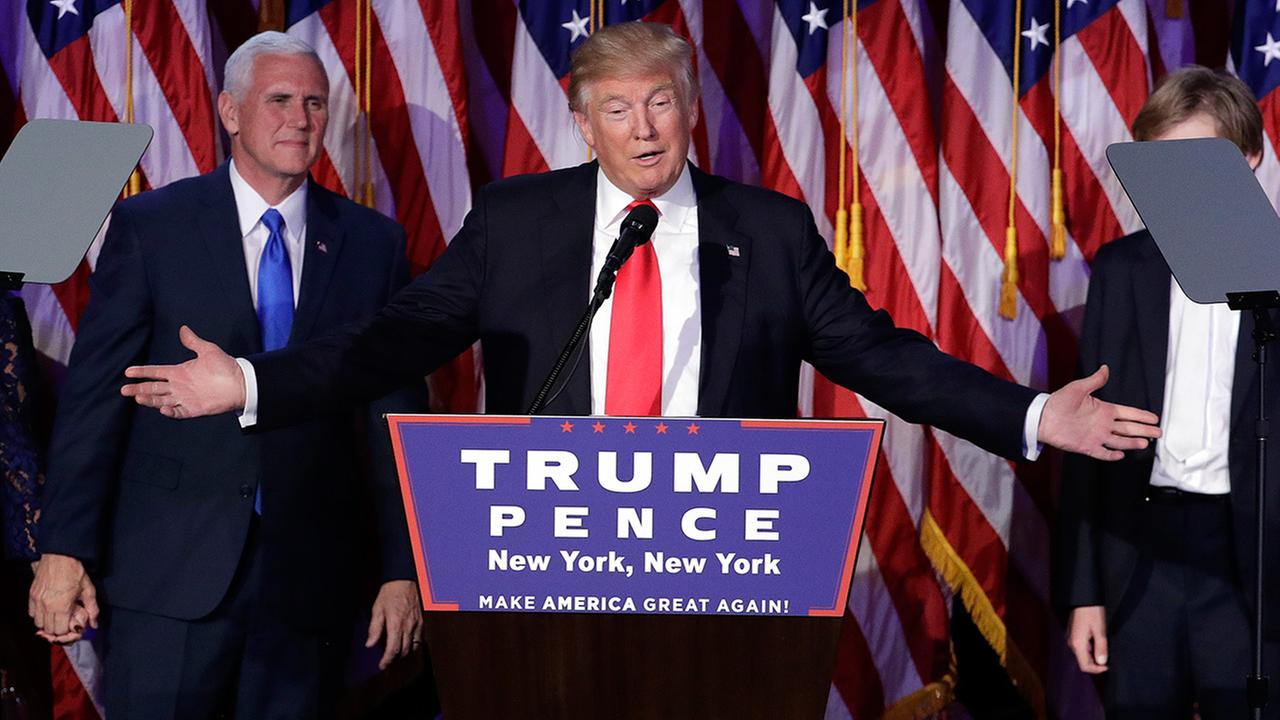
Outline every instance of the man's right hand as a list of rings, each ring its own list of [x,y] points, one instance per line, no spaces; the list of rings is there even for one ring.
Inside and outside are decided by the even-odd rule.
[[[44,554],[40,560],[29,593],[28,611],[43,638],[55,643],[65,643],[77,640],[82,636],[86,625],[97,628],[99,609],[96,599],[96,590],[81,561],[73,557],[55,554]]]
[[[134,398],[138,404],[158,409],[165,417],[185,419],[244,409],[246,395],[244,375],[236,361],[215,344],[204,340],[185,325],[180,329],[179,336],[181,343],[196,354],[196,358],[177,365],[131,366],[125,370],[126,377],[144,381],[122,386],[121,392],[124,396]]]
[[[1070,614],[1067,627],[1068,644],[1075,656],[1081,670],[1086,673],[1099,674],[1107,671],[1108,647],[1106,632],[1105,608],[1101,606],[1081,606],[1073,609]]]

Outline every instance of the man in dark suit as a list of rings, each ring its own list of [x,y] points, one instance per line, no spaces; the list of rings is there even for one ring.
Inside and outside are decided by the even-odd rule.
[[[1055,592],[1057,603],[1070,610],[1069,643],[1083,672],[1105,674],[1108,717],[1189,718],[1195,705],[1202,719],[1246,717],[1244,678],[1250,672],[1256,500],[1254,424],[1258,403],[1252,317],[1219,305],[1196,305],[1183,294],[1150,235],[1143,230],[1103,246],[1095,259],[1080,346],[1082,372],[1107,364],[1113,369],[1112,380],[1098,395],[1106,400],[1148,408],[1161,415],[1162,440],[1115,463],[1105,465],[1084,457],[1069,456],[1065,465]],[[1134,122],[1134,139],[1155,140],[1220,136],[1235,141],[1255,168],[1263,150],[1262,117],[1249,89],[1238,79],[1197,66],[1172,73],[1150,98]],[[1280,554],[1271,552],[1267,571],[1270,598],[1279,598]],[[1268,620],[1268,669],[1275,675],[1278,625],[1272,611]],[[1267,717],[1280,717],[1274,682]],[[1280,524],[1273,513],[1268,532],[1279,538]],[[1271,467],[1280,459],[1273,444],[1269,449]],[[1270,394],[1268,416],[1276,412],[1275,394]],[[1267,384],[1280,380],[1269,364]],[[1268,503],[1280,502],[1275,482]]]
[[[1113,459],[1157,434],[1154,415],[1095,401],[1088,393],[1105,382],[1105,371],[1049,396],[1006,382],[941,352],[922,335],[894,327],[886,313],[872,310],[835,265],[804,204],[775,193],[702,174],[685,161],[698,108],[689,46],[664,25],[625,23],[598,29],[574,54],[568,95],[578,127],[599,163],[495,183],[481,191],[463,227],[439,261],[360,331],[334,335],[305,347],[235,361],[213,344],[186,332],[183,339],[198,358],[174,367],[147,366],[129,369],[127,376],[151,380],[126,386],[122,392],[170,417],[185,418],[243,408],[266,428],[298,421],[335,404],[375,395],[401,379],[440,365],[479,338],[485,354],[487,410],[500,413],[525,412],[578,319],[622,219],[636,203],[652,203],[660,215],[652,241],[641,245],[622,268],[614,295],[601,309],[590,337],[585,372],[574,373],[547,412],[768,417],[794,416],[801,360],[909,420],[932,423],[1009,457],[1035,456],[1041,441]]]
[[[187,353],[175,339],[182,322],[243,355],[305,341],[337,326],[367,318],[409,279],[402,230],[392,221],[309,182],[307,171],[318,157],[328,117],[328,79],[316,54],[308,45],[281,33],[264,33],[248,41],[229,58],[218,111],[232,142],[231,161],[218,170],[125,200],[114,211],[91,285],[92,299],[82,320],[57,418],[39,540],[42,556],[30,598],[34,620],[51,641],[71,641],[96,620],[98,599],[105,603],[107,706],[109,717],[314,717],[332,714],[342,681],[360,578],[361,506],[371,495],[378,526],[382,586],[373,607],[369,644],[386,634],[384,665],[419,642],[420,610],[409,543],[381,413],[423,408],[423,390],[390,388],[363,412],[328,412],[286,429],[246,432],[233,413],[184,424],[136,408],[113,389],[125,367],[141,362],[179,362]],[[364,492],[365,459],[371,461],[372,492]]]

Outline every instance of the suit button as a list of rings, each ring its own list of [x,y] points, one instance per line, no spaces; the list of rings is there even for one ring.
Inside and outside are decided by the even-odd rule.
[[[239,488],[239,493],[242,498],[248,498],[252,496],[253,490],[251,486],[247,484],[242,484]]]

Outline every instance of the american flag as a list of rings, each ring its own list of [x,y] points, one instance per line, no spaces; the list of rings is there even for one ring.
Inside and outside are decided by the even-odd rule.
[[[1275,92],[1280,85],[1280,3],[1269,0],[1239,0],[1235,13],[1230,62],[1236,73],[1250,88],[1258,99],[1264,120],[1265,150],[1256,175],[1276,206],[1280,208],[1280,162],[1275,151],[1280,147],[1280,93]]]
[[[416,273],[424,269],[445,249],[447,241],[460,227],[472,200],[467,153],[468,138],[467,85],[459,23],[459,8],[456,4],[429,0],[310,0],[285,3],[286,30],[315,47],[330,76],[330,121],[324,141],[325,151],[313,172],[317,180],[335,191],[352,197],[396,219],[407,231],[409,260]],[[437,409],[468,411],[479,409],[478,352],[467,353],[432,377],[432,399]]]
[[[134,118],[157,128],[156,140],[141,164],[145,185],[156,186],[213,168],[225,153],[212,111],[225,54],[257,28],[259,13],[316,47],[331,77],[331,121],[316,179],[397,219],[409,231],[411,260],[421,270],[440,254],[469,208],[473,188],[497,177],[575,165],[590,157],[574,128],[565,93],[570,52],[600,25],[637,19],[667,22],[694,44],[702,112],[690,156],[703,169],[804,199],[850,274],[861,274],[870,301],[953,352],[1020,382],[1051,388],[1068,379],[1074,364],[1074,334],[1088,279],[1088,260],[1101,244],[1138,224],[1104,162],[1104,146],[1122,139],[1150,87],[1148,20],[1143,0],[641,0],[313,0],[298,2],[132,0],[131,34],[119,0],[29,0],[5,10],[0,55],[17,116],[124,120],[132,95]],[[1100,714],[1091,686],[1070,665],[1046,599],[1052,504],[1044,464],[1014,466],[940,432],[908,425],[806,370],[801,414],[889,417],[882,463],[829,699],[828,717],[920,716],[950,703],[954,684],[948,625],[952,593],[963,601],[1028,698],[1044,716],[1089,717]],[[40,351],[56,362],[67,358],[93,253],[75,279],[59,288],[26,288]],[[1280,36],[1271,0],[1247,4],[1268,19],[1244,21],[1235,62],[1249,82],[1280,72],[1256,47]],[[479,356],[473,352],[433,379],[434,396],[448,410],[479,410]],[[1062,170],[1063,259],[1052,261],[1055,166]],[[1014,184],[1015,279],[1005,263],[1012,175]],[[1276,142],[1273,82],[1265,87],[1270,140]]]
[[[899,323],[931,336],[935,325],[939,254],[936,131],[928,104],[919,101],[925,85],[923,4],[908,0],[862,2],[846,23],[843,8],[796,0],[782,0],[773,7],[768,88],[769,115],[764,123],[762,183],[808,202],[824,235],[836,242],[836,225],[863,226],[863,274],[871,303],[889,310]],[[893,705],[911,714],[940,710],[950,699],[947,601],[918,540],[918,526],[925,503],[925,430],[898,420],[863,398],[856,397],[806,370],[803,413],[827,416],[874,416],[889,419],[871,510],[876,519],[866,531],[850,599],[851,622],[846,623],[829,715],[867,717]],[[855,198],[859,201],[851,222],[838,223],[838,210],[848,212]],[[859,173],[854,173],[854,148],[866,150],[857,154]],[[855,17],[859,43],[853,43]],[[900,245],[895,237],[914,239]],[[840,155],[845,151],[843,180]]]
[[[1138,220],[1104,161],[1105,145],[1130,138],[1127,128],[1149,92],[1147,14],[1142,0],[1021,0],[951,0],[942,111],[940,215],[943,259],[937,338],[940,346],[1001,376],[1040,388],[1056,387],[1071,378],[1076,356],[1075,339],[1088,281],[1088,260],[1102,243],[1138,228]],[[1048,600],[1049,526],[1053,516],[1046,463],[1015,466],[937,430],[924,539],[931,556],[1039,714],[1075,717],[1097,714],[1096,697],[1076,672],[1056,670],[1070,665]]]

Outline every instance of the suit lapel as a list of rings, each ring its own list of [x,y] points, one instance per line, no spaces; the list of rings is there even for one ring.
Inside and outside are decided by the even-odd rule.
[[[751,257],[751,238],[736,229],[738,213],[722,192],[724,184],[690,166],[697,199],[702,337],[697,411],[700,416],[723,416],[728,406],[728,395],[741,341],[747,295],[747,278]]]
[[[206,177],[211,187],[201,197],[206,209],[195,220],[212,262],[212,271],[224,288],[224,295],[227,311],[232,317],[231,325],[241,337],[242,345],[249,353],[261,351],[261,337],[256,310],[253,305],[237,211],[229,175],[228,165],[224,163]]]
[[[297,307],[290,336],[291,343],[310,337],[324,299],[340,253],[343,240],[343,232],[336,219],[336,211],[325,191],[309,179],[306,236],[303,241],[304,258]]]
[[[1138,263],[1134,266],[1132,277],[1133,305],[1135,309],[1144,377],[1147,389],[1148,407],[1158,415],[1164,412],[1163,401],[1168,351],[1170,275],[1167,265],[1148,235],[1147,241]]]
[[[555,205],[536,224],[536,239],[540,247],[544,285],[544,320],[557,355],[572,334],[586,307],[594,278],[590,278],[593,246],[597,164],[593,162],[580,167],[554,194]],[[591,393],[590,363],[587,357],[573,373],[561,396],[554,404],[554,412],[568,414],[591,414]],[[533,367],[550,369],[556,358],[554,354],[547,358],[531,358]],[[540,372],[532,381],[540,383],[543,377]],[[589,353],[589,347],[582,347],[582,353]]]

